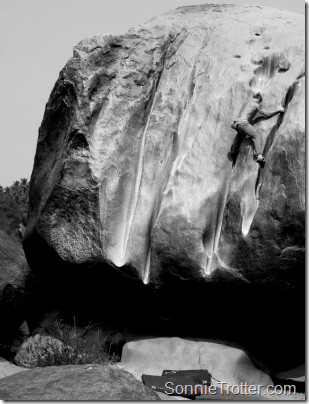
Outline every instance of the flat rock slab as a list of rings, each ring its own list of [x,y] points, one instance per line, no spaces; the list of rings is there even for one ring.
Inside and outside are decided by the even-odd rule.
[[[246,353],[240,349],[221,344],[204,341],[197,341],[187,340],[176,337],[170,338],[155,338],[128,342],[123,348],[121,363],[125,369],[136,374],[162,375],[163,369],[178,370],[207,369],[215,378],[223,382],[233,385],[238,385],[246,382],[251,385],[271,385],[272,381],[269,376],[256,368]]]
[[[173,337],[171,338],[152,338],[128,342],[123,349],[121,365],[134,375],[136,379],[141,380],[141,374],[162,375],[163,369],[178,370],[207,369],[216,379],[212,378],[212,390],[200,396],[196,396],[196,400],[234,400],[238,401],[277,400],[305,400],[305,395],[292,390],[290,395],[288,389],[284,391],[279,385],[276,391],[271,386],[276,384],[269,376],[255,367],[246,353],[240,349],[226,345],[205,341],[194,341]],[[189,400],[181,395],[169,395],[159,392],[155,392],[161,400]]]
[[[83,400],[158,400],[158,396],[151,390],[138,381],[129,373],[115,365],[111,366],[104,366],[96,364],[90,364],[88,365],[74,365],[39,368],[33,369],[10,376],[0,380],[0,399],[5,400],[52,400]]]

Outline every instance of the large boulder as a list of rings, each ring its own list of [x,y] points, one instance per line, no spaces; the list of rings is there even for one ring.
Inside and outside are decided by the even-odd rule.
[[[305,147],[305,59],[304,20],[302,16],[291,12],[263,7],[208,4],[177,8],[119,36],[97,35],[83,40],[74,49],[73,56],[62,71],[48,101],[40,130],[30,187],[30,209],[24,244],[28,262],[41,281],[41,299],[55,306],[80,306],[80,313],[93,312],[86,306],[92,304],[101,315],[117,310],[111,302],[116,291],[127,302],[113,318],[125,320],[134,313],[137,321],[143,318],[143,326],[150,317],[152,323],[160,317],[174,319],[181,332],[181,318],[191,316],[190,333],[236,340],[256,348],[265,359],[272,355],[272,364],[289,360],[300,362],[303,354],[304,256],[305,204],[304,199]],[[267,164],[263,170],[255,161],[250,140],[246,138],[241,144],[236,161],[231,161],[229,153],[236,134],[230,126],[241,106],[257,89],[263,92],[265,109],[273,109],[283,102],[286,111],[269,119],[256,118],[255,126],[262,137]],[[206,327],[198,320],[203,306],[207,313],[213,306],[220,314]],[[286,325],[286,317],[298,324],[292,329]],[[293,353],[284,349],[287,343],[293,346]],[[171,305],[171,293],[177,305]],[[281,333],[277,323],[284,325]]]
[[[76,401],[80,400],[85,401],[90,400],[94,401],[111,400],[157,400],[158,396],[149,388],[145,387],[130,374],[124,370],[116,366],[105,366],[93,364],[76,366],[73,365],[32,369],[25,372],[13,375],[0,380],[0,398],[3,400],[20,400],[24,401],[31,400],[47,400],[51,401],[64,400]]]

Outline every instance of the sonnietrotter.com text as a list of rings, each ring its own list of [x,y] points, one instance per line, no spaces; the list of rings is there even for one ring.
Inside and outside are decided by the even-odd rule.
[[[176,385],[172,382],[166,382],[165,385],[165,393],[169,395],[176,394],[195,395],[199,394],[204,395],[208,394],[212,395],[221,394],[230,395],[228,394],[239,395],[237,394],[246,395],[256,395],[267,394],[271,395],[275,394],[280,395],[282,394],[287,395],[296,394],[296,385],[287,385],[283,386],[279,385],[269,385],[265,386],[261,385],[250,385],[246,382],[239,385],[231,385],[227,383],[223,382],[218,382],[218,386],[213,385],[209,386],[205,385]]]

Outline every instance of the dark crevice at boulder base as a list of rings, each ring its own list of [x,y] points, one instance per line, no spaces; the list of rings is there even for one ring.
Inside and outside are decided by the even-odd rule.
[[[201,338],[225,341],[232,344],[237,344],[246,349],[254,362],[259,366],[277,371],[285,367],[292,367],[302,363],[304,355],[304,345],[299,342],[304,339],[305,331],[303,322],[305,307],[304,295],[300,294],[296,297],[293,290],[270,287],[243,282],[236,277],[234,281],[221,279],[212,283],[197,282],[193,280],[183,281],[176,276],[168,276],[161,285],[145,285],[138,279],[136,271],[131,267],[117,268],[104,263],[70,264],[66,263],[36,234],[35,244],[37,249],[33,257],[27,256],[33,270],[39,270],[42,255],[46,263],[44,272],[37,271],[37,288],[29,308],[27,321],[32,332],[46,312],[56,308],[61,310],[63,317],[70,321],[74,318],[77,324],[86,326],[89,322],[94,323],[100,322],[115,329],[130,330],[133,334],[143,336],[177,336],[185,338]],[[287,340],[292,349],[287,349]],[[282,326],[284,330],[284,338],[282,338]]]

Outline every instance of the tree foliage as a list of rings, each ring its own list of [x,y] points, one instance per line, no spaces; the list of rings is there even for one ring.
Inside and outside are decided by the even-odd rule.
[[[23,221],[25,221],[27,217],[29,200],[29,182],[26,178],[22,178],[18,181],[14,181],[14,182],[11,186],[6,188],[6,190],[19,207],[20,210],[23,218]]]
[[[15,181],[11,186],[5,187],[0,186],[0,229],[4,230],[9,234],[16,234],[17,231],[20,224],[26,225],[28,208],[29,200],[29,182],[26,178],[22,178],[18,181]]]

